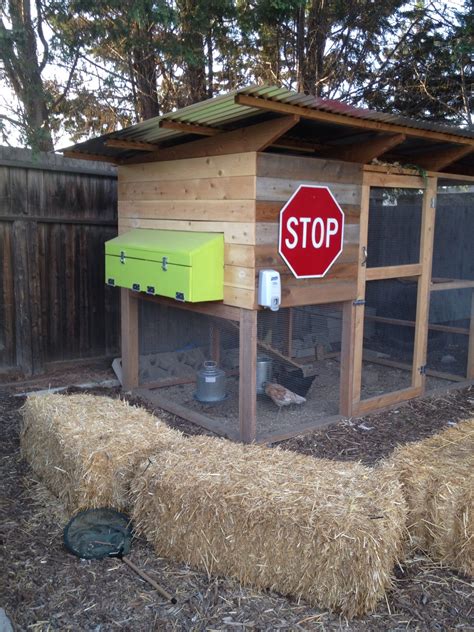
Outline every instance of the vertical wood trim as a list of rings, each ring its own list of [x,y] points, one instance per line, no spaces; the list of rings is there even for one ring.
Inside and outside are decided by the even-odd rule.
[[[359,404],[361,395],[362,368],[363,354],[364,319],[365,311],[364,304],[355,307],[354,324],[354,343],[352,355],[352,361],[353,365],[352,374],[352,388],[348,389],[352,392],[352,411],[356,409]],[[357,290],[357,300],[365,300],[366,272],[366,266],[364,248],[367,249],[370,194],[370,186],[363,183],[361,195],[360,234],[359,246]]]
[[[139,383],[139,343],[138,320],[138,301],[131,291],[121,287],[121,339],[122,361],[122,385],[123,389],[127,390],[138,387]]]
[[[239,412],[240,440],[245,443],[250,443],[255,442],[257,434],[256,423],[256,403],[257,399],[256,388],[256,366],[257,344],[257,310],[252,310],[240,309],[239,359],[240,378],[239,383]]]
[[[353,413],[354,366],[355,330],[356,314],[356,310],[361,308],[353,305],[353,301],[347,301],[343,303],[342,314],[342,329],[341,352],[340,381],[340,414],[346,417],[351,417]]]
[[[422,271],[418,281],[416,317],[414,349],[412,376],[412,386],[416,388],[421,387],[423,393],[425,389],[426,376],[419,371],[420,367],[426,364],[429,313],[433,250],[437,185],[437,178],[429,178],[424,192],[423,201],[420,250],[420,262],[422,266]]]
[[[472,292],[471,304],[470,323],[469,330],[468,351],[467,374],[466,376],[468,380],[474,380],[474,289]]]

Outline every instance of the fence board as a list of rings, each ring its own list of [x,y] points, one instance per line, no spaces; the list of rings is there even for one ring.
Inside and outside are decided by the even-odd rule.
[[[27,375],[40,372],[46,362],[113,355],[118,351],[119,294],[104,285],[104,242],[117,234],[117,201],[115,169],[107,165],[91,163],[85,170],[82,162],[48,154],[33,154],[28,150],[0,148],[0,373],[16,369]]]

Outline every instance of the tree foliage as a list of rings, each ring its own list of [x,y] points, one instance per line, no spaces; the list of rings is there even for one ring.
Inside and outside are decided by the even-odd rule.
[[[428,119],[472,126],[472,100],[473,0],[458,0],[445,5],[439,0],[386,0],[382,3],[371,0],[142,0],[131,3],[119,0],[0,0],[0,76],[16,96],[16,102],[4,105],[3,120],[19,127],[25,144],[42,149],[52,149],[55,135],[65,133],[74,140],[110,131],[250,83],[275,83],[324,98],[340,98],[352,104]]]

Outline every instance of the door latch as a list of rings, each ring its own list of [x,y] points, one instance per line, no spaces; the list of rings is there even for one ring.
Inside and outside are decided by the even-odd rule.
[[[361,265],[366,267],[368,255],[367,247],[365,246],[362,247],[362,252],[363,258],[361,262]]]
[[[162,259],[162,269],[163,271],[167,271],[168,267],[168,257],[165,257],[165,255]]]
[[[120,253],[120,262],[121,264],[125,264],[125,253],[126,252],[122,251]]]

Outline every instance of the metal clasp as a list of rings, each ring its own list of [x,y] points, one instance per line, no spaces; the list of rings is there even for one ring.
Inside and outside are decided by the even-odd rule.
[[[165,255],[162,259],[162,269],[163,271],[167,271],[168,265],[168,257],[165,257]]]
[[[120,262],[121,264],[125,264],[125,253],[126,252],[122,251],[120,253]]]
[[[361,266],[366,266],[367,262],[368,254],[367,248],[368,247],[364,246],[362,248],[363,261],[362,259]]]

